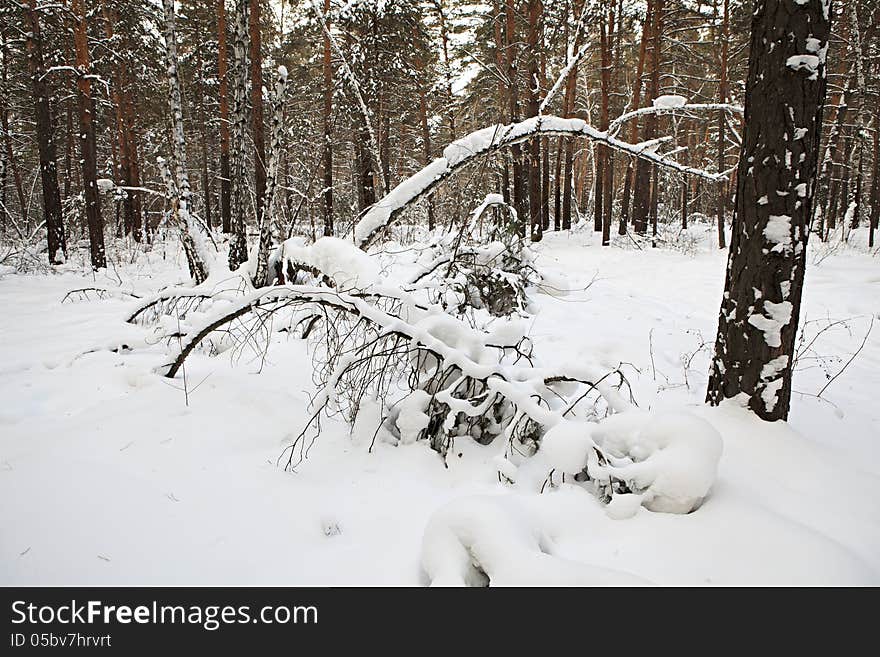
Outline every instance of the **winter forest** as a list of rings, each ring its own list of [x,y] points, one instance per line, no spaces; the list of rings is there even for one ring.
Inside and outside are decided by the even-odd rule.
[[[0,9],[0,475],[0,584],[269,585],[877,585],[880,575],[880,234],[880,3],[866,0],[4,0]]]

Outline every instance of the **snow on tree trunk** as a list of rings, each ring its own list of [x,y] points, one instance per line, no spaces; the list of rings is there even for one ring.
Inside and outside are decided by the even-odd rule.
[[[233,91],[232,141],[230,154],[231,164],[231,216],[234,234],[230,243],[229,256],[229,268],[234,271],[247,259],[246,215],[245,156],[245,142],[247,115],[248,42],[247,19],[249,12],[249,0],[238,0],[235,7],[235,16],[233,46],[232,83]]]
[[[181,94],[178,73],[178,62],[174,5],[174,0],[163,0],[165,24],[166,61],[169,90],[169,100],[172,123],[173,153],[176,192],[172,201],[172,208],[183,232],[182,238],[191,274],[196,285],[207,279],[209,272],[209,264],[212,259],[207,246],[207,233],[204,227],[191,213],[191,191],[186,168],[186,146],[183,125],[183,116]]]
[[[284,102],[288,73],[286,67],[280,66],[275,84],[273,113],[270,137],[270,151],[268,160],[266,188],[262,204],[262,210],[260,222],[260,234],[254,279],[255,286],[262,286],[269,283],[268,258],[270,245],[273,241],[277,243],[281,241],[282,237],[275,219],[274,210],[278,173],[283,136]]]
[[[815,183],[823,106],[826,92],[825,61],[830,30],[830,0],[758,0],[753,17],[745,109],[745,126],[738,170],[731,245],[707,398],[712,405],[744,393],[750,409],[765,420],[787,419],[791,392],[791,370],[803,283],[806,250]]]

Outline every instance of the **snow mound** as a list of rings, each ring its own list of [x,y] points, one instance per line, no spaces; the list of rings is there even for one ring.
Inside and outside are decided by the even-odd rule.
[[[422,318],[413,325],[418,329],[423,330],[430,336],[451,348],[460,352],[476,363],[482,363],[486,355],[482,334],[475,331],[462,321],[457,318],[445,313],[437,313]]]
[[[552,544],[547,529],[542,527],[542,514],[529,512],[528,505],[518,503],[517,499],[505,495],[463,497],[434,512],[428,523],[423,537],[421,556],[422,568],[432,586],[532,586],[613,586],[650,584],[646,580],[617,570],[577,562],[551,554]]]
[[[399,402],[397,409],[398,413],[395,423],[400,435],[401,442],[405,444],[414,443],[418,438],[422,430],[428,426],[430,418],[425,412],[430,402],[431,396],[423,390],[415,390]]]
[[[292,237],[282,244],[282,253],[285,261],[295,265],[305,266],[316,269],[333,280],[337,288],[344,289],[358,288],[362,289],[379,282],[379,267],[375,259],[366,254],[349,241],[334,237],[323,237],[310,245],[301,237]]]
[[[723,446],[721,435],[706,421],[688,412],[649,413],[636,410],[611,416],[600,423],[592,432],[593,438],[607,456],[627,461],[619,465],[591,466],[590,474],[609,475],[627,482],[632,490],[642,495],[642,504],[651,511],[674,513],[688,513],[699,507],[715,481]]]
[[[581,472],[585,469],[589,452],[594,443],[590,435],[590,427],[586,423],[564,420],[547,430],[541,441],[540,450],[546,460],[552,468],[561,472],[574,475]]]

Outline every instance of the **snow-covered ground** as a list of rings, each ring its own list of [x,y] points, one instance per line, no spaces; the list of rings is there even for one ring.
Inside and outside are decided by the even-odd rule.
[[[159,251],[97,279],[70,270],[53,276],[5,274],[0,286],[0,584],[260,584],[295,585],[424,584],[432,567],[442,568],[465,541],[472,556],[492,566],[492,584],[633,583],[680,584],[879,584],[880,568],[880,326],[871,333],[860,353],[819,398],[814,397],[861,345],[873,316],[880,319],[880,271],[877,258],[847,248],[808,266],[802,322],[809,347],[798,362],[790,423],[764,424],[731,402],[715,410],[702,406],[727,254],[699,245],[694,255],[666,249],[600,248],[589,233],[549,234],[536,250],[548,278],[575,291],[564,296],[532,293],[539,311],[528,321],[537,352],[546,366],[585,362],[624,367],[641,409],[688,411],[714,425],[724,442],[717,480],[706,502],[695,512],[681,516],[637,508],[634,516],[615,520],[593,495],[572,482],[539,490],[548,469],[539,452],[514,485],[499,483],[495,467],[505,445],[457,440],[447,466],[425,443],[370,446],[375,423],[369,417],[353,429],[329,420],[297,473],[285,473],[275,462],[285,445],[302,430],[313,385],[305,343],[278,332],[267,355],[195,356],[186,362],[191,398],[152,370],[168,360],[165,346],[150,343],[152,331],[123,321],[134,302],[124,297],[61,304],[66,291],[91,284],[149,293],[168,283],[188,284],[182,259],[163,261]]]

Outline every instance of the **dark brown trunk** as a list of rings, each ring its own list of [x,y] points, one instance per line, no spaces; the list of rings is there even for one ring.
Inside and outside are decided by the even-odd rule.
[[[651,37],[651,26],[654,20],[655,0],[647,0],[646,14],[641,36],[636,72],[633,83],[632,100],[631,108],[636,109],[640,108],[641,98],[642,80],[647,52],[647,47]],[[633,158],[629,158],[625,175],[623,195],[621,206],[621,217],[618,231],[620,235],[626,234],[629,219],[632,197],[632,188],[635,171]],[[628,139],[632,144],[637,140],[638,120],[631,121]]]
[[[751,410],[764,420],[786,419],[789,411],[792,365],[799,318],[805,263],[826,88],[824,62],[818,57],[803,59],[804,54],[819,52],[828,44],[830,25],[824,0],[757,0],[753,12],[742,146],[738,166],[732,235],[724,293],[719,314],[719,325],[706,400],[713,405],[742,395]],[[794,128],[804,131],[801,139],[789,139]]]
[[[73,0],[71,6],[74,16],[74,39],[76,64],[78,71],[77,85],[80,132],[80,151],[86,216],[88,227],[92,268],[96,270],[106,266],[106,261],[102,221],[96,171],[97,164],[93,101],[91,95],[91,84],[89,62],[85,0]]]
[[[45,72],[40,24],[35,0],[30,0],[29,7],[25,10],[28,28],[26,43],[35,109],[35,120],[39,154],[44,210],[44,216],[47,232],[48,258],[50,264],[61,264],[66,258],[66,244],[57,174],[56,154],[49,92],[45,77]]]

